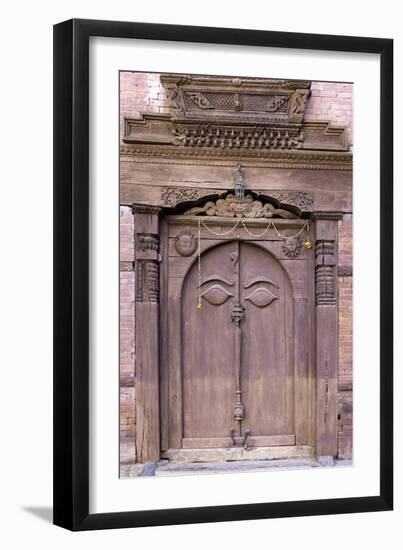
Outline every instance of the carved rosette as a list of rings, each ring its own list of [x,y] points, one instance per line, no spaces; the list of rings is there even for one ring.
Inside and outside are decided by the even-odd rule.
[[[317,240],[315,252],[316,260],[315,274],[316,292],[316,305],[336,305],[336,268],[335,245],[335,241],[331,240]]]

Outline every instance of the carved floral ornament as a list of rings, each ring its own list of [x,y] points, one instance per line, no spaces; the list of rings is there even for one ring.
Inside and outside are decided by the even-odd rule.
[[[172,208],[184,204],[198,201],[204,197],[213,197],[221,194],[224,192],[218,189],[188,188],[168,188],[161,192],[161,201],[164,206]],[[314,205],[314,199],[313,194],[301,191],[282,191],[271,190],[255,192],[258,199],[264,195],[278,201],[280,207],[282,206],[287,207],[289,206],[296,207],[302,212],[312,212]]]
[[[268,202],[264,203],[254,198],[251,194],[247,194],[243,200],[238,200],[234,194],[230,193],[224,198],[220,198],[215,201],[208,201],[202,206],[191,208],[184,212],[184,215],[191,216],[203,215],[208,216],[236,217],[257,218],[271,218],[275,217],[291,219],[295,219],[299,217],[293,212],[281,208],[277,208],[272,204]]]

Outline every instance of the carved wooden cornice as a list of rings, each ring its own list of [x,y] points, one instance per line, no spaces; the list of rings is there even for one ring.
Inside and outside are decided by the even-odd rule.
[[[161,210],[161,208],[157,206],[153,205],[143,204],[139,204],[133,203],[132,206],[132,211],[133,213],[154,214],[159,214]]]
[[[203,77],[171,74],[160,77],[171,105],[170,114],[143,113],[138,119],[125,118],[122,142],[135,146],[144,145],[153,146],[158,152],[165,146],[167,154],[197,156],[201,154],[212,154],[220,157],[239,154],[245,157],[270,156],[272,152],[317,150],[347,152],[344,128],[331,128],[327,122],[304,121],[305,106],[310,93],[310,81],[231,78],[227,77]],[[142,151],[145,155],[154,153],[148,148]]]
[[[352,154],[348,152],[337,151],[291,150],[275,150],[271,151],[251,149],[247,151],[236,149],[221,150],[205,148],[174,147],[163,145],[157,146],[141,144],[121,146],[120,152],[122,161],[131,162],[174,164],[217,166],[232,166],[240,161],[246,167],[292,168],[318,170],[335,170],[352,171]]]
[[[313,216],[315,220],[325,220],[338,221],[343,219],[343,213],[341,212],[322,211],[320,212],[314,212]]]
[[[347,151],[345,129],[330,127],[329,123],[321,121],[303,122],[299,124],[275,123],[263,121],[258,117],[248,122],[236,122],[232,120],[221,122],[215,119],[211,121],[190,119],[178,121],[172,115],[144,113],[138,118],[125,118],[123,142],[127,144],[139,145],[170,146],[170,149],[205,150],[224,152],[241,151],[244,156],[259,151],[267,153],[274,151],[300,150]]]

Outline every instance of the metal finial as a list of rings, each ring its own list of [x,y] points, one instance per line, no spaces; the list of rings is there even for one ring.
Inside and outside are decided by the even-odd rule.
[[[241,164],[237,165],[235,180],[235,198],[241,201],[244,199],[245,185],[244,181],[244,177]]]

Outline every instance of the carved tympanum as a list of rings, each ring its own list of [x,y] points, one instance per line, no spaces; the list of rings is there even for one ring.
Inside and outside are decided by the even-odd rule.
[[[178,253],[183,256],[190,256],[196,251],[198,242],[193,232],[188,230],[184,230],[179,233],[175,238],[175,248]]]
[[[264,203],[260,200],[256,200],[251,194],[247,194],[242,201],[238,200],[231,192],[226,197],[215,201],[208,201],[202,206],[189,209],[184,214],[190,216],[201,215],[212,216],[235,217],[260,218],[271,218],[276,217],[293,219],[298,217],[295,213],[279,208],[268,202]]]

